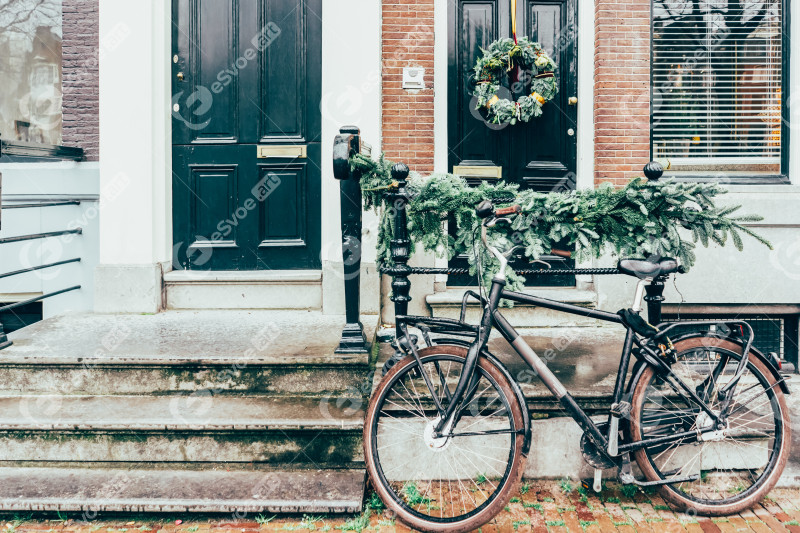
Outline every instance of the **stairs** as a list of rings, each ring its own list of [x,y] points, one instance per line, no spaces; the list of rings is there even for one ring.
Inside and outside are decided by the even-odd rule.
[[[364,476],[361,436],[369,372],[369,355],[334,355],[344,318],[303,311],[175,311],[154,315],[62,315],[13,333],[14,345],[0,353],[0,510],[43,510],[247,512],[358,512],[363,502]],[[364,328],[373,336],[378,317]]]

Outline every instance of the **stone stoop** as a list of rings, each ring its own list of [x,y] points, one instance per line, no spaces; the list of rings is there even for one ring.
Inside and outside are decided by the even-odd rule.
[[[0,353],[0,480],[0,510],[189,511],[206,512],[358,512],[362,505],[365,478],[361,437],[370,369],[370,354],[346,355],[334,354],[345,318],[304,311],[174,311],[153,315],[70,314],[48,319],[10,335],[15,344]],[[362,317],[368,337],[374,337],[378,317]]]

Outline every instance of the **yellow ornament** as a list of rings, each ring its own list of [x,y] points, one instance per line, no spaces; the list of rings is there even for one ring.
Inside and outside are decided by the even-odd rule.
[[[488,108],[490,107],[499,101],[499,97],[497,95],[493,95],[490,100],[486,103],[486,107]]]
[[[532,98],[538,101],[542,105],[546,103],[546,102],[545,98],[540,95],[536,92],[533,92],[531,95]]]

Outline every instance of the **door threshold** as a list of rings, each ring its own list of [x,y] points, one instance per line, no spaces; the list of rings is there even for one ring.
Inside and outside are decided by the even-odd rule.
[[[269,270],[247,271],[208,271],[174,270],[163,275],[166,284],[199,283],[231,283],[235,284],[286,283],[321,284],[322,270]]]

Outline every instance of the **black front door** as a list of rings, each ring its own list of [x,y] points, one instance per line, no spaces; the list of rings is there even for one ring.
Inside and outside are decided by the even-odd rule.
[[[216,270],[309,269],[320,268],[320,158],[321,0],[173,0],[172,114],[173,138],[173,198],[174,268]]]
[[[522,189],[532,189],[544,192],[569,190],[575,187],[577,135],[577,106],[569,102],[577,93],[577,0],[518,0],[517,5],[517,34],[540,43],[556,62],[559,90],[555,98],[544,106],[542,116],[523,123],[502,127],[486,123],[472,100],[474,65],[482,50],[496,39],[512,36],[511,2],[507,0],[455,0],[450,3],[449,20],[449,85],[454,88],[448,101],[449,163],[452,172],[455,167],[499,167],[503,181],[518,183]],[[527,276],[527,285],[538,286],[570,286],[575,284],[574,276]],[[544,256],[554,269],[572,267],[574,262],[555,256]],[[450,275],[448,285],[474,285],[476,280],[468,276]],[[455,257],[450,262],[451,267],[466,267],[466,257]],[[471,168],[488,176],[494,172]],[[482,178],[467,178],[473,184]],[[525,268],[522,260],[516,266]]]
[[[485,123],[472,100],[473,69],[476,59],[482,55],[481,50],[497,39],[511,36],[510,0],[456,0],[450,4],[450,56],[449,83],[455,88],[449,101],[449,142],[451,166],[501,166],[503,180],[519,183],[522,187],[545,191],[574,187],[574,175],[576,166],[577,112],[576,105],[570,105],[569,98],[577,95],[577,63],[576,0],[519,0],[517,4],[517,33],[540,43],[556,62],[560,89],[555,98],[544,106],[543,115],[528,122],[502,128]]]

